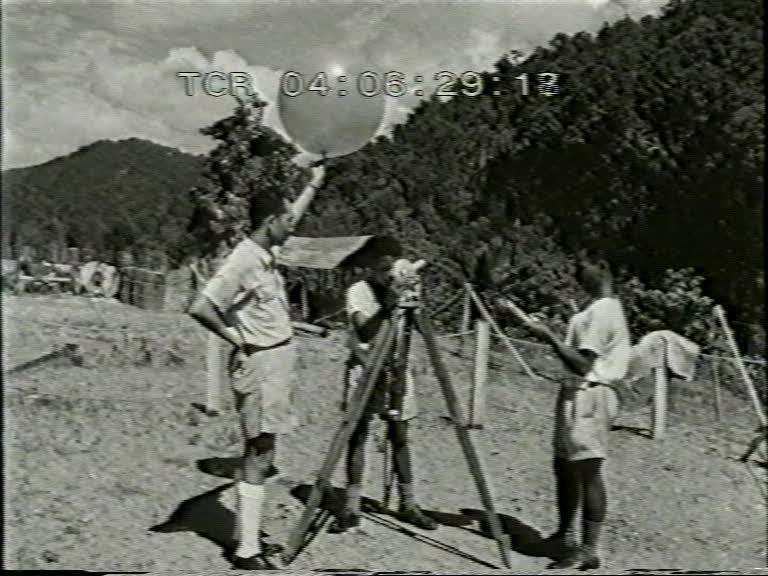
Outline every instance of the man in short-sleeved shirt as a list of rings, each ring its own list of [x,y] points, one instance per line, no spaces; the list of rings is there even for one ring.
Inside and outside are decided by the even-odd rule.
[[[274,254],[247,237],[239,243],[201,293],[222,312],[231,331],[235,331],[244,344],[247,356],[231,375],[241,418],[241,423],[246,438],[257,438],[261,433],[282,434],[290,432],[294,423],[293,404],[295,365],[295,348],[291,340],[293,332],[289,314],[289,305],[282,276],[276,268]]]
[[[236,487],[237,497],[236,527],[238,546],[232,557],[234,567],[242,569],[270,569],[276,567],[261,548],[260,528],[264,494],[264,482],[273,466],[277,434],[286,433],[296,424],[293,409],[296,352],[293,343],[288,301],[282,276],[276,268],[274,253],[293,231],[295,224],[311,200],[315,189],[323,176],[323,168],[314,168],[314,179],[293,205],[278,195],[265,193],[250,199],[251,234],[237,245],[227,257],[190,308],[190,314],[207,328],[232,345],[235,349],[230,364],[230,373],[245,443],[245,451]]]
[[[628,370],[631,351],[630,335],[621,303],[613,294],[612,277],[607,262],[583,262],[578,273],[579,282],[590,297],[590,303],[585,310],[574,315],[569,323],[566,339],[563,343],[543,324],[536,322],[529,326],[532,331],[547,340],[574,375],[562,383],[555,408],[554,447],[554,469],[556,481],[559,529],[544,541],[543,547],[551,551],[556,560],[552,568],[594,569],[600,566],[598,543],[607,508],[607,497],[601,465],[607,456],[608,433],[619,406],[615,390]],[[582,507],[582,539],[579,545],[576,540],[575,520],[578,508]]]
[[[574,315],[569,323],[564,344],[581,352],[593,353],[595,359],[589,371],[580,381],[562,388],[559,396],[556,418],[554,445],[556,456],[573,461],[591,458],[605,458],[607,454],[607,441],[611,423],[617,414],[618,400],[613,388],[626,374],[631,354],[631,341],[623,309],[619,301],[611,297],[605,297],[596,300],[586,309]]]

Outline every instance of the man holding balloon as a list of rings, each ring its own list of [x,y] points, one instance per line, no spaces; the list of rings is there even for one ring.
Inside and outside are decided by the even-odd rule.
[[[311,182],[292,205],[280,195],[264,193],[251,199],[249,211],[251,231],[231,252],[191,306],[189,314],[209,330],[230,343],[234,348],[230,364],[230,372],[245,443],[244,455],[236,484],[236,537],[238,545],[232,560],[236,568],[250,570],[275,569],[260,541],[260,527],[264,496],[264,482],[272,467],[278,434],[288,433],[296,423],[293,406],[296,372],[296,352],[292,338],[292,326],[289,313],[289,303],[282,276],[276,267],[275,250],[284,243],[307,208],[324,177],[324,168],[315,166]]]
[[[296,354],[293,342],[288,300],[283,279],[276,266],[276,250],[285,242],[308,207],[324,178],[324,167],[315,166],[310,184],[292,205],[278,194],[262,194],[251,199],[249,214],[252,232],[234,248],[191,306],[189,312],[197,321],[234,347],[230,365],[231,380],[245,441],[244,455],[236,484],[236,537],[238,544],[232,559],[235,569],[258,570],[277,568],[269,557],[278,551],[263,550],[260,540],[260,527],[264,496],[264,482],[273,467],[277,434],[289,433],[296,420],[293,410]],[[288,98],[281,92],[277,101],[283,128],[302,153],[325,158],[348,154],[368,143],[380,127],[384,114],[383,98],[325,98],[310,92],[300,97]]]

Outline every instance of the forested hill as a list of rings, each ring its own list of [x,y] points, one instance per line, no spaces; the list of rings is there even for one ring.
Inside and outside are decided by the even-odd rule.
[[[138,249],[145,247],[170,249],[182,242],[192,210],[189,188],[199,181],[203,159],[141,139],[132,138],[120,141],[97,141],[70,154],[36,166],[3,171],[3,242],[23,243],[41,248],[52,242],[70,246],[91,247],[98,251],[107,250]]]
[[[764,123],[762,2],[758,0],[700,0],[670,3],[661,18],[626,19],[605,27],[597,34],[556,35],[547,49],[541,48],[519,65],[504,56],[486,76],[499,76],[507,86],[517,88],[519,74],[560,73],[560,93],[549,97],[538,95],[534,85],[526,97],[517,89],[504,96],[485,95],[456,97],[444,104],[434,99],[416,110],[408,124],[396,128],[392,141],[383,139],[336,163],[328,190],[317,200],[309,227],[317,234],[393,232],[425,255],[438,255],[477,274],[477,249],[485,244],[490,254],[512,259],[512,282],[523,295],[563,284],[564,261],[548,242],[555,237],[570,253],[582,248],[598,249],[612,261],[654,283],[665,269],[693,267],[710,281],[706,288],[715,298],[737,306],[744,318],[754,322],[763,315],[763,127]],[[511,225],[518,218],[523,224],[538,220],[540,228]]]

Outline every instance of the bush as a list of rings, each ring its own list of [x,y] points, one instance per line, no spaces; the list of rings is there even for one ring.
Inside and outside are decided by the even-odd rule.
[[[545,320],[550,327],[564,335],[568,320],[573,313],[568,300],[581,301],[583,293],[575,278],[574,258],[562,250],[547,230],[548,222],[543,216],[531,224],[514,223],[503,242],[491,242],[488,252],[495,257],[489,274],[491,289],[495,289],[508,296],[529,314],[535,314]],[[516,323],[509,323],[520,336],[527,331]]]
[[[617,291],[624,304],[633,339],[638,339],[650,332],[658,330],[671,330],[680,334],[691,340],[709,352],[714,352],[719,346],[717,339],[718,330],[713,313],[714,301],[703,293],[702,286],[704,279],[696,274],[692,268],[677,270],[667,270],[659,288],[648,288],[640,280],[635,277],[617,285]]]

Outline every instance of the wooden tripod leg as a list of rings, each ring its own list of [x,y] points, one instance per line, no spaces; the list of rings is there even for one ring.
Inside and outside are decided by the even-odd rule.
[[[415,318],[417,328],[424,339],[427,351],[436,376],[441,386],[457,436],[487,514],[487,518],[492,535],[497,542],[504,566],[510,569],[509,551],[510,547],[508,537],[503,531],[500,521],[496,513],[488,485],[482,470],[480,459],[473,445],[463,417],[456,393],[450,380],[449,374],[442,361],[437,347],[429,318],[417,311]]]
[[[390,354],[395,334],[395,327],[388,319],[382,323],[370,363],[366,367],[362,385],[358,387],[353,401],[345,414],[344,418],[333,439],[330,448],[326,454],[322,467],[317,476],[303,513],[299,521],[291,535],[283,555],[283,561],[287,564],[293,560],[303,544],[306,534],[312,523],[315,512],[322,500],[323,495],[331,486],[331,479],[337,463],[363,413],[386,359]]]
[[[743,462],[748,462],[752,455],[758,448],[763,441],[766,441],[766,427],[760,427],[758,434],[750,443],[748,450],[741,456],[740,460]]]

